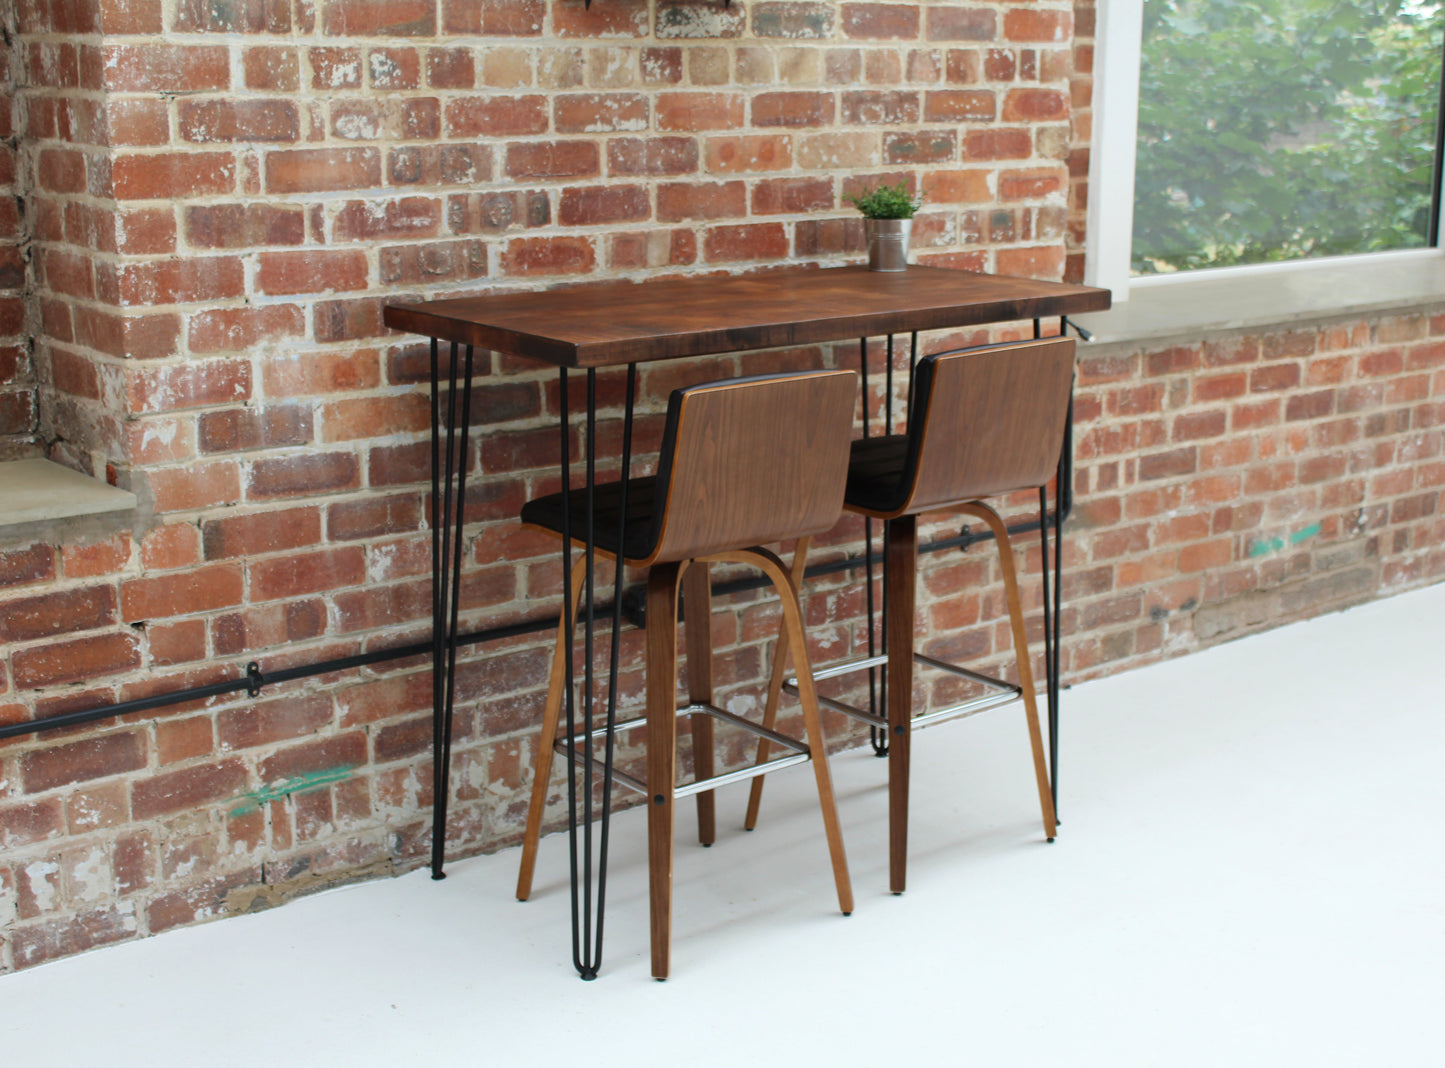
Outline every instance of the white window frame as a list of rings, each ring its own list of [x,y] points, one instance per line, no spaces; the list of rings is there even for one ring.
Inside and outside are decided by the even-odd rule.
[[[1159,290],[1237,279],[1276,282],[1287,292],[1309,274],[1311,288],[1320,283],[1323,271],[1346,271],[1357,285],[1362,267],[1386,267],[1392,274],[1412,265],[1437,273],[1445,258],[1439,232],[1432,248],[1317,258],[1239,267],[1202,269],[1136,277],[1130,275],[1143,0],[1099,0],[1097,11],[1092,112],[1093,126],[1089,175],[1085,269],[1085,282],[1112,289],[1115,304]]]

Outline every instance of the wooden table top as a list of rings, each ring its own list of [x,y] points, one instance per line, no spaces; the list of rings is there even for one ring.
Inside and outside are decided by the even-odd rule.
[[[793,268],[735,276],[604,283],[386,306],[383,321],[392,328],[568,367],[593,367],[1038,318],[1108,309],[1112,297],[1107,289],[914,265],[902,272],[874,272],[861,265],[836,268]]]

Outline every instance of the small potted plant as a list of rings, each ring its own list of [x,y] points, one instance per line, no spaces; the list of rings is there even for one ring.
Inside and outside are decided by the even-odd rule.
[[[845,198],[863,214],[869,253],[869,269],[877,271],[904,271],[907,266],[907,255],[913,216],[922,204],[922,199],[909,196],[905,183],[900,182],[895,186],[883,184]]]

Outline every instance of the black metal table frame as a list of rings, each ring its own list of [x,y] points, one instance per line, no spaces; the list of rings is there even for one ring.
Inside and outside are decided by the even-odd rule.
[[[596,456],[596,368],[586,368],[585,462],[586,521],[579,538],[587,562],[579,618],[573,619],[570,598],[563,597],[564,628],[572,635],[578,622],[584,622],[584,657],[580,709],[572,656],[565,664],[567,738],[591,739],[600,732],[604,740],[600,766],[590,741],[567,755],[573,965],[583,979],[595,979],[601,966],[605,908],[617,694],[616,689],[625,569],[619,560],[614,572],[609,673],[605,709],[599,717],[593,652],[596,616],[595,531],[593,524]],[[460,589],[475,347],[451,341],[447,373],[446,414],[442,418],[440,341],[430,339],[433,602],[433,811],[431,877],[443,879],[460,608]],[[1040,531],[1042,536],[1050,781],[1056,809],[1063,506],[1072,473],[1072,406],[1058,467],[1052,569],[1049,562],[1047,487],[1040,487]],[[570,445],[571,413],[568,367],[559,368],[560,475],[563,494],[570,492],[573,460]],[[637,364],[627,363],[621,477],[624,487],[630,475]],[[873,640],[873,540],[871,519],[865,529],[870,654]],[[893,338],[887,339],[887,380],[884,408],[885,433],[892,429]],[[564,508],[562,576],[571,575],[573,555],[569,510]],[[864,397],[868,396],[867,337],[860,339]],[[873,731],[874,751],[886,753],[886,740]],[[911,362],[917,363],[917,332],[913,332]],[[868,405],[864,405],[864,434],[869,432]],[[621,501],[621,521],[625,524],[626,498]],[[1035,319],[1034,336],[1041,336],[1041,322]]]

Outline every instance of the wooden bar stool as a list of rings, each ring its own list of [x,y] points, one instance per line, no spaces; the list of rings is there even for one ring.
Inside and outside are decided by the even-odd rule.
[[[922,358],[914,371],[907,432],[853,441],[844,510],[885,521],[885,655],[850,660],[815,672],[817,681],[886,664],[885,716],[824,697],[821,703],[887,731],[889,768],[890,888],[895,894],[905,891],[910,745],[912,729],[1021,699],[1025,709],[1045,835],[1052,842],[1056,825],[1011,543],[1004,521],[980,499],[1045,486],[1055,474],[1063,441],[1073,378],[1074,341],[1056,338],[990,346]],[[914,652],[918,514],[950,510],[979,518],[988,526],[998,547],[1019,678],[1016,685]],[[912,704],[914,662],[963,676],[989,688],[993,692],[955,706],[914,715]],[[776,662],[763,723],[771,725],[784,675]],[[755,825],[763,779],[754,780],[746,826]],[[779,644],[778,661],[788,651]]]
[[[626,482],[626,527],[620,517],[623,483],[598,484],[593,493],[597,552],[648,570],[646,608],[646,716],[614,727],[616,731],[646,725],[646,783],[614,771],[614,779],[648,797],[652,975],[661,980],[669,974],[674,802],[679,796],[698,795],[701,839],[712,841],[710,794],[716,786],[810,760],[813,765],[839,904],[845,914],[852,913],[852,895],[813,684],[807,661],[796,583],[776,556],[760,546],[786,539],[808,540],[834,526],[842,510],[857,379],[853,371],[823,371],[734,379],[676,390],[670,398],[657,475]],[[783,629],[779,639],[794,648],[806,730],[805,743],[712,706],[709,563],[748,563],[761,569],[782,599]],[[517,889],[518,899],[529,898],[554,749],[580,762],[593,739],[558,737],[571,643],[566,620],[575,619],[587,561],[577,560],[568,588],[571,608],[559,630],[543,720]],[[740,727],[787,751],[777,762],[713,776],[711,725],[713,718]],[[575,491],[565,503],[561,493],[531,501],[522,509],[522,521],[562,537],[564,508],[570,507],[569,531],[582,531],[586,507],[584,491]],[[679,787],[676,780],[676,719],[684,712],[692,717],[696,779]],[[676,610],[684,581],[690,702],[678,708]]]

